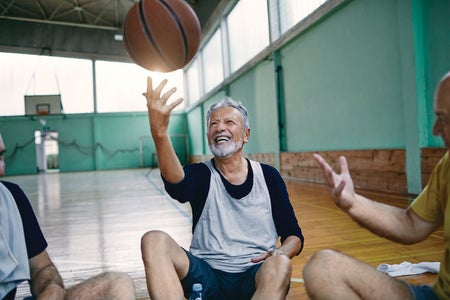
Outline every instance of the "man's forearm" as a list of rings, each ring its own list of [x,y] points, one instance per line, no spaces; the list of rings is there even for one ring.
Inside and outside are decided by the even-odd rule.
[[[283,252],[290,258],[292,258],[297,255],[300,250],[302,247],[302,243],[300,239],[296,236],[288,236],[278,250],[284,251]]]
[[[157,153],[158,161],[159,168],[162,175],[168,182],[173,183],[177,183],[184,178],[184,172],[181,164],[171,143],[169,135],[165,135],[165,136],[154,138]]]
[[[34,297],[44,299],[64,299],[65,290],[63,281],[59,273],[56,268],[53,264],[50,264],[40,270],[33,276],[30,281],[31,291]]]

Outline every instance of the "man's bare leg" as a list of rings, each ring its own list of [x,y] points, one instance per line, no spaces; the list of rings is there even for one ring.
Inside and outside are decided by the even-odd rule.
[[[188,257],[182,248],[167,234],[161,231],[149,231],[141,238],[141,251],[145,269],[147,286],[151,300],[168,299],[184,299],[183,291],[180,280],[186,276],[189,268],[189,261]]]
[[[86,280],[68,289],[65,296],[65,300],[81,300],[79,299],[88,300],[135,300],[135,288],[132,280],[127,274],[116,272],[106,272]]]
[[[382,299],[412,299],[411,292],[405,283],[389,276],[364,263],[342,253],[330,250],[321,250],[312,256],[303,269],[303,275],[307,292],[311,299]]]
[[[266,260],[256,274],[255,282],[256,290],[252,298],[254,300],[269,299],[273,300],[278,299],[285,299],[287,294],[292,272],[292,265],[290,259],[284,255],[273,256],[266,259]]]

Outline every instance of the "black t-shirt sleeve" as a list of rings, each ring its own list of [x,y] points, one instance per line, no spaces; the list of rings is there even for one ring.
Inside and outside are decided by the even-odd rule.
[[[9,182],[1,181],[6,186],[13,196],[16,202],[22,221],[25,238],[27,249],[28,257],[32,258],[40,253],[46,249],[48,245],[43,234],[28,198],[20,187],[16,184]]]
[[[193,220],[192,232],[193,232],[203,210],[207,196],[209,191],[211,174],[209,168],[203,163],[197,163],[184,166],[185,178],[178,183],[169,183],[162,176],[166,192],[174,199],[175,199],[181,203],[190,202],[192,210]]]
[[[288,192],[284,181],[278,171],[271,166],[265,164],[261,164],[266,183],[267,184],[271,200],[273,218],[277,232],[283,242],[288,236],[294,235],[301,239],[303,246],[304,240],[303,235],[293,208],[289,198]],[[298,252],[300,253],[302,249]]]

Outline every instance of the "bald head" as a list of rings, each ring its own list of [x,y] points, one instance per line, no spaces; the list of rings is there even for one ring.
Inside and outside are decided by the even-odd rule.
[[[436,116],[436,120],[433,127],[433,134],[441,137],[443,141],[446,148],[450,151],[450,71],[442,78],[436,90],[434,102],[434,109]]]
[[[435,97],[435,101],[439,100],[438,99],[448,103],[450,102],[450,72],[446,74],[441,80],[436,91]]]

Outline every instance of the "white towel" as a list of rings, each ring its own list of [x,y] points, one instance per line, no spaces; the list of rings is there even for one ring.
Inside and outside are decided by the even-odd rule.
[[[376,269],[393,277],[399,276],[420,274],[428,272],[434,273],[438,273],[440,266],[440,262],[422,262],[413,264],[409,262],[403,262],[399,264],[379,264]]]

